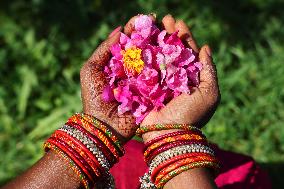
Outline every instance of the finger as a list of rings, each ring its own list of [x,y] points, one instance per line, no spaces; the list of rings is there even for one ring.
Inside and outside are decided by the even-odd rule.
[[[131,34],[135,29],[135,25],[134,27],[135,19],[139,16],[137,15],[133,17],[127,22],[127,23],[124,28],[124,33],[129,36],[130,34],[131,36]]]
[[[107,39],[102,43],[99,46],[94,52],[91,56],[87,62],[83,67],[90,66],[91,66],[94,68],[103,68],[103,67],[108,61],[110,57],[110,47],[116,43],[118,43],[120,36],[120,31],[116,31],[116,33],[112,34],[112,36]]]
[[[175,30],[178,30],[179,31],[178,35],[182,40],[187,42],[187,43],[190,47],[191,48],[197,53],[199,52],[198,46],[189,28],[185,23],[185,22],[181,20],[177,20],[175,24]]]
[[[212,53],[210,48],[208,45],[204,45],[201,49],[199,55],[199,60],[202,64],[202,69],[200,72],[200,82],[199,89],[200,89],[202,93],[206,93],[206,95],[217,95],[219,92],[217,76],[217,74],[215,66],[212,61]],[[211,93],[212,94],[207,94],[207,93]]]
[[[162,20],[162,24],[165,29],[167,32],[167,33],[171,34],[175,32],[176,31],[175,26],[175,19],[169,14],[165,16]]]
[[[129,36],[129,34],[130,36],[132,32],[135,31],[135,22],[136,18],[140,15],[135,15],[137,16],[132,17],[127,23],[124,28],[124,33]],[[155,13],[150,13],[148,16],[154,21],[152,22],[156,22],[156,15]]]

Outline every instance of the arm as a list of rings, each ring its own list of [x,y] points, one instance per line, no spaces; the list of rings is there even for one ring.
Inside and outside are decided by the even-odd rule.
[[[107,81],[102,70],[103,67],[109,59],[110,54],[109,47],[118,41],[120,36],[120,27],[111,33],[107,40],[102,43],[84,65],[81,70],[81,84],[83,108],[84,113],[94,115],[112,127],[110,129],[116,133],[122,143],[130,139],[134,134],[137,127],[134,119],[131,114],[126,114],[122,117],[117,115],[117,111],[113,110],[119,106],[115,103],[105,103],[100,97],[103,87]],[[2,189],[26,189],[31,188],[35,189],[38,188],[53,189],[60,188],[71,189],[82,188],[79,177],[74,172],[67,161],[53,151],[52,150],[47,153],[36,163],[24,173],[2,187]],[[129,22],[125,27],[125,32],[130,33],[130,27],[131,23]],[[123,122],[127,119],[127,123]]]
[[[177,97],[170,102],[159,112],[151,112],[140,125],[148,125],[162,123],[160,124],[175,123],[180,124],[184,123],[193,125],[201,128],[207,123],[214,113],[220,100],[220,96],[217,79],[216,69],[212,62],[211,53],[210,48],[206,45],[201,48],[200,52],[192,35],[185,23],[181,20],[177,21],[170,15],[166,15],[163,19],[162,23],[168,33],[172,33],[179,29],[179,37],[183,38],[194,51],[199,53],[199,60],[203,65],[202,71],[200,73],[200,83],[199,87],[194,89],[191,95],[183,94]],[[178,175],[165,184],[165,189],[186,189],[190,188],[199,189],[213,189],[217,187],[211,174],[206,168],[196,168],[182,173]],[[175,130],[167,130],[163,131],[155,131],[144,134],[143,139],[145,143],[150,140],[156,137],[167,133],[177,131]]]

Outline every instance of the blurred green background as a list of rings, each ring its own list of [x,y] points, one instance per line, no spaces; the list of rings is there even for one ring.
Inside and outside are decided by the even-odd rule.
[[[223,148],[253,156],[272,177],[274,188],[281,188],[282,176],[284,172],[284,65],[284,2],[280,0],[240,0],[236,1],[220,0],[216,1],[208,0],[161,0],[157,1],[147,0],[130,1],[92,0],[12,0],[0,0],[0,7],[0,181],[1,185],[25,170],[41,157],[43,153],[41,146],[44,139],[63,123],[72,113],[81,111],[79,76],[80,67],[96,47],[116,26],[125,24],[130,17],[138,13],[146,13],[155,12],[160,20],[167,13],[173,14],[176,18],[183,19],[190,25],[199,44],[209,43],[212,47],[217,68],[222,96],[222,101],[216,113],[205,130],[209,138]]]

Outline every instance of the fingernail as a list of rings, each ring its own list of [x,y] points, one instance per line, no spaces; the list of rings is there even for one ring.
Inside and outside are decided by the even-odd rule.
[[[154,17],[156,20],[157,16],[156,13],[150,13],[150,15]]]
[[[208,56],[211,57],[212,55],[212,53],[210,47],[207,45],[205,49]]]
[[[109,35],[109,37],[111,37],[115,35],[116,33],[120,31],[122,27],[120,26],[119,26],[113,30]]]

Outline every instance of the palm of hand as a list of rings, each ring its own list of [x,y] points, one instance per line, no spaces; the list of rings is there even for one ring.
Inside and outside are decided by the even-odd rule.
[[[102,93],[104,88],[108,82],[103,71],[104,66],[109,59],[110,54],[109,49],[110,46],[119,40],[120,34],[119,32],[113,36],[109,38],[99,46],[82,68],[80,73],[81,83],[81,89],[83,105],[84,113],[92,115],[111,126],[117,133],[122,141],[125,141],[133,136],[137,128],[135,123],[135,119],[130,113],[126,113],[122,115],[118,115],[117,108],[119,103],[115,102],[105,102],[102,98]]]

